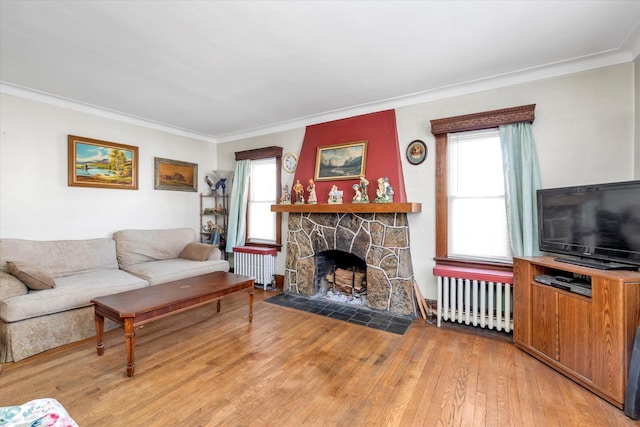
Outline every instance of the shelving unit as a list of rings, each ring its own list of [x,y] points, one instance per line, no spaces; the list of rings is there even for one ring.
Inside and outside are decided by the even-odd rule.
[[[200,193],[200,241],[204,243],[211,243],[217,230],[219,240],[217,244],[221,250],[224,258],[226,258],[225,248],[226,244],[226,233],[227,235],[229,195],[221,196],[216,194],[210,195],[205,195]]]
[[[636,329],[640,323],[640,273],[627,271],[605,271],[558,262],[551,257],[514,258],[514,342],[516,346],[620,408],[624,407],[625,391]],[[591,298],[534,281],[537,275],[568,276],[580,277],[580,281],[591,284]]]

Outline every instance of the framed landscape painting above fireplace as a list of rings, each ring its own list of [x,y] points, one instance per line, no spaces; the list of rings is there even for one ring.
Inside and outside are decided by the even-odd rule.
[[[315,178],[318,181],[356,179],[365,172],[367,145],[368,140],[317,147]]]

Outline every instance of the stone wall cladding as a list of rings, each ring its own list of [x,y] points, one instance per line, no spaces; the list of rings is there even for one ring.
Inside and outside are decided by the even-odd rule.
[[[396,314],[417,315],[413,285],[414,276],[411,259],[407,213],[364,214],[338,213],[289,213],[285,279],[287,284],[284,288],[289,290],[288,284],[296,283],[301,294],[312,296],[317,290],[314,281],[314,255],[329,250],[338,250],[356,255],[367,262],[367,300],[371,308],[389,311]]]

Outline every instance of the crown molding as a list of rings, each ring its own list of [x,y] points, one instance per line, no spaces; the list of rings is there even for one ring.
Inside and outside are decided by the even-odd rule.
[[[4,82],[0,82],[0,93],[14,96],[72,110],[139,126],[161,131],[180,136],[211,143],[218,143],[217,139],[213,137],[174,127],[118,112],[72,100]]]
[[[480,79],[374,102],[331,111],[319,114],[302,117],[293,120],[244,131],[217,136],[218,143],[224,143],[274,133],[282,132],[312,125],[385,110],[398,108],[496,89],[543,80],[625,63],[633,61],[632,54],[628,49],[624,51],[618,49],[556,63],[540,66]]]
[[[452,85],[364,104],[357,105],[293,119],[269,125],[216,136],[206,135],[87,104],[3,82],[0,82],[0,93],[3,93],[128,123],[215,144],[229,142],[302,128],[312,125],[385,110],[398,108],[460,96],[582,72],[634,61],[640,47],[640,43],[636,36],[640,27],[636,27],[625,41],[624,49],[616,49],[570,60],[516,71]]]

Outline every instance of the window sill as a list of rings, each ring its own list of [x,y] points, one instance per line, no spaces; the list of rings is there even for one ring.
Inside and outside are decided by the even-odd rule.
[[[242,246],[249,247],[257,247],[270,248],[274,248],[279,252],[283,249],[281,244],[260,243],[252,242],[244,242],[246,243]]]
[[[435,258],[436,264],[433,270],[433,274],[437,276],[496,282],[513,284],[513,265],[505,264],[444,258]]]

